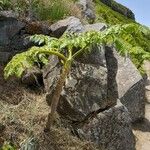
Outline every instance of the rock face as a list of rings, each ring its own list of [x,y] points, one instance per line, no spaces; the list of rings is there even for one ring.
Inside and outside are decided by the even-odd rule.
[[[100,0],[101,2],[110,7],[115,11],[120,13],[121,14],[131,19],[135,20],[135,16],[133,12],[128,8],[120,4],[113,0]]]
[[[113,53],[115,58],[116,58],[118,65],[118,69],[117,73],[116,78],[118,89],[118,98],[122,100],[121,101],[128,109],[131,115],[132,121],[133,122],[138,120],[144,118],[145,112],[145,88],[144,86],[145,84],[143,79],[139,72],[129,58],[125,58],[121,57],[114,49]],[[112,60],[111,55],[108,59],[108,60]],[[110,51],[110,48],[107,47],[106,49]],[[113,67],[115,65],[112,65],[112,69]]]
[[[12,55],[16,53],[16,51],[22,50],[23,49],[25,45],[23,44],[25,44],[23,38],[24,40],[24,38],[20,36],[20,32],[25,26],[25,24],[12,17],[0,16],[0,32],[1,30],[0,35],[0,58],[3,58],[0,61],[1,62],[6,62],[9,58]]]
[[[131,123],[131,119],[127,109],[118,101],[117,105],[108,110],[98,114],[90,120],[88,120],[88,122],[78,124],[78,127],[76,127],[77,133],[78,131],[78,136],[84,139],[89,140],[96,143],[100,147],[103,149],[112,150],[135,150],[134,145],[135,145],[135,141],[134,136],[132,132]]]

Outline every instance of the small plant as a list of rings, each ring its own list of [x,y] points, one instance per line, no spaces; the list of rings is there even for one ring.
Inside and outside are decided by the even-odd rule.
[[[13,145],[8,142],[5,142],[0,150],[16,150],[16,149]]]
[[[11,0],[0,0],[0,10],[7,10],[11,8]]]
[[[17,77],[21,77],[22,73],[28,68],[31,68],[39,62],[42,62],[45,66],[48,62],[48,55],[54,55],[58,57],[62,66],[61,74],[58,80],[52,100],[51,107],[51,111],[48,116],[48,120],[46,126],[46,131],[49,130],[53,123],[54,119],[54,115],[56,111],[60,96],[62,89],[68,74],[69,74],[72,64],[74,60],[83,54],[90,53],[93,45],[114,45],[120,53],[124,54],[128,53],[136,60],[142,60],[150,59],[150,53],[146,51],[137,45],[133,36],[132,37],[132,33],[136,32],[141,33],[146,35],[150,33],[149,29],[141,26],[140,27],[135,24],[129,24],[125,25],[116,25],[109,28],[101,32],[96,32],[94,31],[77,34],[66,34],[59,39],[47,36],[41,35],[35,35],[30,37],[30,40],[40,45],[38,46],[34,46],[27,51],[17,55],[13,57],[11,61],[7,65],[4,70],[4,75],[6,79],[10,76],[16,75]],[[42,44],[44,46],[39,46]]]

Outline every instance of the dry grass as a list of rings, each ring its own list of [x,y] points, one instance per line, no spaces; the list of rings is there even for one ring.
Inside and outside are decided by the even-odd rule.
[[[0,67],[0,83],[1,81],[0,88],[1,95],[0,98],[0,124],[2,124],[5,126],[5,130],[1,131],[0,132],[0,144],[1,146],[4,141],[11,141],[19,150],[21,143],[22,143],[30,137],[32,136],[36,137],[37,140],[38,138],[39,145],[39,149],[44,150],[95,150],[97,149],[93,147],[93,145],[88,142],[85,142],[81,141],[75,137],[72,136],[70,132],[63,128],[54,126],[50,133],[46,134],[43,132],[44,126],[46,122],[46,118],[49,111],[49,107],[47,105],[45,101],[45,94],[42,92],[35,92],[25,88],[15,79],[8,80],[7,82],[3,80],[2,73],[3,67]]]

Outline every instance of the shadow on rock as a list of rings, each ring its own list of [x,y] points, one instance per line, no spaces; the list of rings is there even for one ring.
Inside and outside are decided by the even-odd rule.
[[[145,132],[150,132],[150,121],[148,119],[144,118],[143,120],[138,121],[133,124],[133,129],[135,130],[139,130]]]

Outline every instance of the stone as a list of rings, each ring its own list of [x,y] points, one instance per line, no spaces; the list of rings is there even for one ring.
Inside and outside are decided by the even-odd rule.
[[[82,122],[75,126],[74,127],[80,138],[96,143],[100,148],[110,150],[135,150],[135,139],[133,133],[132,134],[131,119],[129,113],[125,106],[121,104],[119,100],[118,100],[117,104],[113,107],[101,113],[97,114],[90,119],[90,120],[83,122]]]
[[[28,86],[39,86],[40,87],[43,83],[42,71],[39,69],[34,67],[34,69],[33,67],[31,71],[31,69],[27,69],[23,75],[21,79],[22,83]]]
[[[141,119],[144,118],[145,110],[145,84],[144,80],[135,66],[131,61],[129,58],[125,58],[119,55],[116,51],[117,50],[113,50],[113,54],[117,61],[118,71],[117,69],[116,79],[118,90],[118,97],[121,101],[127,108],[129,111],[133,122]],[[108,59],[108,60],[112,60],[112,55],[110,55]],[[108,48],[107,46],[106,50],[111,51],[112,48]],[[113,70],[113,66],[112,64],[112,68]],[[110,75],[107,76],[111,76],[111,73]]]
[[[8,62],[8,61],[11,57],[13,55],[9,52],[0,52],[0,63],[3,63],[1,64]]]
[[[12,18],[0,17],[0,32],[1,30],[0,35],[0,46],[2,46],[9,45],[11,40],[13,37],[14,36],[18,34],[20,30],[24,28],[25,26],[25,24],[19,21],[15,18]]]
[[[18,18],[19,16],[19,14],[11,10],[6,11],[2,10],[4,11],[0,11],[0,17],[14,18]]]
[[[106,29],[107,27],[108,26],[104,23],[96,23],[94,24],[90,24],[83,26],[85,27],[85,31],[92,31],[90,30],[98,31],[102,31]]]
[[[108,74],[104,49],[99,47],[100,49],[96,48],[94,49],[92,54],[87,55],[84,57],[79,58],[72,66],[70,74],[69,74],[61,94],[60,103],[58,106],[58,113],[64,117],[65,117],[70,120],[79,120],[84,119],[84,117],[91,113],[91,112],[96,111],[101,108],[104,108],[115,104],[117,99],[117,95],[116,93],[116,97],[110,95],[114,93],[115,87],[111,87],[113,88],[110,93],[107,89],[111,86],[107,84],[115,82],[114,78],[111,78],[112,81],[108,81]],[[44,72],[44,83],[46,88],[47,94],[47,101],[51,100],[53,95],[58,78],[60,75],[61,70],[60,66],[56,68],[57,61],[54,61],[55,65],[50,65],[53,64],[51,61],[49,66],[53,68],[47,68]],[[49,105],[52,103],[48,101]]]
[[[59,37],[62,36],[65,31],[68,32],[83,32],[84,30],[84,28],[79,19],[73,16],[70,17],[66,19],[62,20],[61,20],[55,23],[50,26],[51,34],[55,36],[55,37]]]

